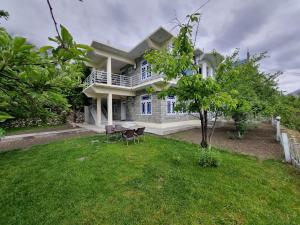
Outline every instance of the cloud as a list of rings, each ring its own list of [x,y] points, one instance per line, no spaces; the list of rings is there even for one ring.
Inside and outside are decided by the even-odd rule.
[[[266,71],[282,70],[285,74],[280,79],[280,87],[285,90],[292,91],[300,87],[300,48],[299,44],[300,30],[299,22],[300,18],[300,1],[294,0],[283,1],[279,0],[247,0],[243,1],[237,0],[211,0],[201,11],[202,15],[197,40],[197,46],[208,51],[215,49],[224,54],[229,54],[235,48],[240,48],[243,57],[248,47],[251,53],[257,53],[267,50],[270,57],[261,64]],[[92,40],[97,40],[128,51],[158,27],[163,26],[170,30],[174,25],[175,16],[182,21],[186,15],[192,13],[207,0],[142,0],[86,0],[82,2],[74,0],[55,1],[51,0],[57,21],[68,28],[78,43],[90,44]],[[46,1],[36,0],[25,1],[15,0],[1,0],[1,8],[10,12],[10,19],[1,23],[11,34],[25,36],[31,42],[38,46],[49,44],[48,37],[55,35],[55,31]],[[176,34],[177,29],[171,31]]]

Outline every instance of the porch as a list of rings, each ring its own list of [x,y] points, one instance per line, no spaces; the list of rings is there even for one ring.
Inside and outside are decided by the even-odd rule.
[[[92,104],[84,107],[85,123],[99,127],[104,127],[104,125],[111,125],[115,124],[116,121],[123,121],[128,120],[127,113],[127,100],[126,96],[114,95],[110,93],[106,94],[108,95],[98,95],[91,100]]]
[[[159,123],[153,123],[137,121],[113,121],[114,125],[120,125],[125,128],[129,128],[133,129],[137,127],[146,127],[145,132],[154,134],[159,135],[166,135],[178,132],[195,128],[200,128],[201,123],[197,120],[190,120],[188,121],[179,121],[175,122]],[[82,124],[75,124],[79,127],[85,128],[85,129],[99,133],[104,133],[105,131],[105,127],[106,123],[102,123],[99,127],[94,124],[90,124],[84,123]]]

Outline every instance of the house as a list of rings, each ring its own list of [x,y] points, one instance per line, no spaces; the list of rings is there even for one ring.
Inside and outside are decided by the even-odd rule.
[[[86,78],[83,92],[87,96],[91,98],[91,105],[85,107],[85,117],[86,123],[94,124],[98,127],[103,129],[104,125],[121,124],[125,126],[137,125],[146,127],[146,131],[159,134],[164,134],[200,126],[200,122],[195,116],[182,112],[175,112],[174,108],[176,100],[176,96],[169,96],[165,99],[158,99],[157,95],[164,85],[164,81],[163,74],[155,74],[151,69],[151,67],[143,57],[145,51],[152,49],[159,49],[168,47],[173,37],[172,34],[162,27],[160,27],[138,44],[134,48],[128,52],[122,50],[94,40],[91,45],[94,50],[88,53],[88,57],[92,60],[89,64],[92,70],[91,74]],[[201,72],[205,77],[209,76],[213,76],[215,67],[213,58],[210,54],[205,54],[200,50],[195,51],[196,61],[201,67]],[[149,95],[146,91],[147,87],[152,87],[156,91]],[[176,85],[176,80],[171,80],[168,85]]]

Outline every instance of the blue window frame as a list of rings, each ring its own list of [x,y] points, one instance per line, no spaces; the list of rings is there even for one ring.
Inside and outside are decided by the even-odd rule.
[[[149,63],[145,60],[141,62],[141,80],[145,80],[151,78],[151,66],[152,65],[148,64]]]
[[[166,100],[167,104],[166,107],[167,107],[166,111],[168,115],[172,115],[176,114],[175,108],[176,102],[176,97],[172,95],[168,95],[170,96],[167,96],[167,102]]]
[[[150,95],[142,95],[141,98],[141,114],[144,115],[151,115],[152,113],[152,96]]]

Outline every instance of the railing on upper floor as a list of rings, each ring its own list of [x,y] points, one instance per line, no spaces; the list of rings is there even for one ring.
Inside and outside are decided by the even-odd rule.
[[[131,76],[116,74],[112,73],[111,76],[111,84],[113,85],[127,87],[133,87],[143,83],[163,77],[163,75],[159,74],[152,74],[151,77],[142,80],[140,74],[138,74]],[[99,84],[107,84],[107,72],[103,71],[95,70],[85,79],[84,85],[84,89],[91,85],[96,83]]]

